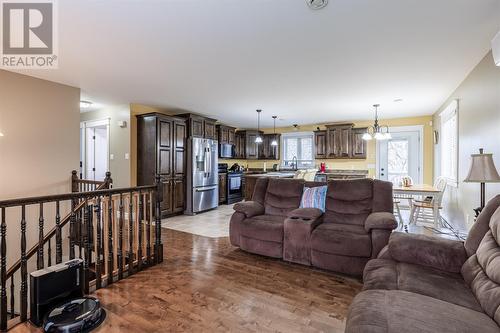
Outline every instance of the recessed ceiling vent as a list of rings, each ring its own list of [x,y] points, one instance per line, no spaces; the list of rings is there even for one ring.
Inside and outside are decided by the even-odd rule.
[[[305,0],[309,7],[314,10],[318,10],[324,8],[328,4],[328,0]]]

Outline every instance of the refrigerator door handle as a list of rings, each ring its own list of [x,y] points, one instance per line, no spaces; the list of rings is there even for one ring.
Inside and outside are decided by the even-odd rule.
[[[218,187],[214,186],[211,186],[213,187],[209,187],[199,188],[195,189],[196,192],[206,192],[215,190]]]

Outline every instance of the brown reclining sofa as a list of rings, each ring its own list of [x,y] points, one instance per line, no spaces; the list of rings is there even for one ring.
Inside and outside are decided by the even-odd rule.
[[[356,296],[350,308],[345,333],[426,332],[464,332],[479,333],[500,332],[500,262],[500,194],[489,202],[473,225],[465,242],[444,239],[436,237],[395,232],[391,235],[388,246],[381,251],[378,259],[371,260],[366,266],[364,272],[364,290]]]
[[[234,206],[235,211],[230,220],[230,240],[233,245],[249,252],[312,266],[352,275],[361,275],[366,264],[370,259],[375,258],[386,244],[392,231],[397,225],[393,215],[392,183],[370,179],[346,180],[335,180],[328,182],[325,213],[318,209],[310,208],[299,208],[304,186],[311,187],[326,184],[295,179],[259,178],[256,183],[251,201],[239,203]]]

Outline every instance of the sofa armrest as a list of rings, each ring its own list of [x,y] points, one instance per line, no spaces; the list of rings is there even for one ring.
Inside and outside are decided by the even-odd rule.
[[[295,217],[304,219],[304,218],[313,220],[317,219],[323,215],[323,213],[320,209],[314,208],[299,208],[292,211],[287,214],[287,217],[291,218]]]
[[[366,231],[368,232],[373,229],[381,229],[392,230],[396,228],[398,224],[393,214],[388,212],[376,212],[370,214],[367,218],[364,226]]]
[[[255,216],[264,214],[264,208],[261,204],[254,201],[244,201],[246,202],[242,202],[236,203],[233,207],[233,208],[236,212],[240,212],[242,213],[248,218]]]
[[[389,240],[389,254],[396,261],[425,266],[453,273],[459,273],[463,265],[467,259],[467,255],[464,246],[463,242],[459,241],[424,235],[410,234],[399,232],[393,232]]]

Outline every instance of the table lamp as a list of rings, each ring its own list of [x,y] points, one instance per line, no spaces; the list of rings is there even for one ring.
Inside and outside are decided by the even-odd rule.
[[[484,207],[485,205],[485,183],[500,183],[500,176],[497,171],[491,154],[483,154],[483,148],[479,149],[480,154],[471,154],[471,163],[469,173],[463,182],[480,183],[481,193],[481,202],[480,207],[474,209],[477,217]]]

